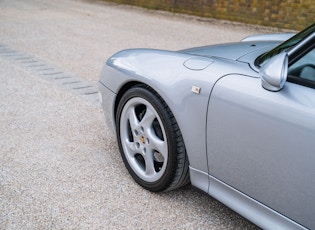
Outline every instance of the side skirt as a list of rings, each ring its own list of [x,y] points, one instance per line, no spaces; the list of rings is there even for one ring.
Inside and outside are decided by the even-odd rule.
[[[191,183],[193,186],[203,191],[203,192],[208,193],[209,189],[209,183],[208,174],[204,172],[197,169],[193,168],[190,166],[189,165],[189,170]]]
[[[260,227],[264,229],[307,229],[302,226],[288,218],[284,216],[244,194],[235,189],[219,180],[209,175],[209,179],[210,185],[208,194],[238,213],[254,223]]]

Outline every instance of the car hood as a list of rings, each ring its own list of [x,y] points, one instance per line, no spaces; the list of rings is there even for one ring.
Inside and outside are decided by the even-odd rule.
[[[210,57],[218,57],[232,60],[236,60],[243,59],[242,61],[246,61],[246,58],[242,58],[243,57],[253,53],[255,53],[254,57],[251,54],[251,59],[256,57],[269,50],[273,48],[281,42],[275,41],[265,41],[263,42],[243,42],[223,44],[206,46],[187,49],[179,51],[180,52],[194,55]]]

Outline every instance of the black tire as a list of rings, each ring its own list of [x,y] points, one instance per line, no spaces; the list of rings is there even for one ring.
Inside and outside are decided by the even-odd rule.
[[[125,165],[131,175],[137,183],[149,191],[158,192],[173,190],[182,186],[189,182],[188,160],[183,139],[181,133],[174,116],[166,104],[158,94],[149,87],[142,85],[138,85],[129,89],[122,97],[118,105],[116,116],[117,138],[120,151]]]

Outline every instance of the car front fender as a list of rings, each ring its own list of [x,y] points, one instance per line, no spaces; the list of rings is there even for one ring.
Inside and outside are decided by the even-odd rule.
[[[195,170],[200,174],[207,176],[208,172],[206,141],[206,129],[207,109],[211,91],[216,81],[226,74],[232,71],[239,71],[242,69],[250,69],[247,64],[235,62],[227,60],[215,60],[211,58],[200,57],[176,52],[144,49],[138,49],[136,50],[125,50],[118,53],[109,59],[104,67],[100,77],[100,82],[116,95],[120,94],[122,90],[126,90],[125,86],[132,82],[141,83],[149,86],[159,94],[170,108],[176,119],[182,133],[186,148],[191,170]],[[116,96],[111,103],[111,107],[114,112],[119,97]],[[193,58],[194,68],[188,68],[186,60]],[[203,185],[202,190],[208,191],[208,186]],[[202,64],[198,65],[198,58],[202,59]],[[206,64],[206,60],[209,60],[209,65]],[[225,66],[232,66],[230,69]],[[114,121],[115,114],[112,115]]]

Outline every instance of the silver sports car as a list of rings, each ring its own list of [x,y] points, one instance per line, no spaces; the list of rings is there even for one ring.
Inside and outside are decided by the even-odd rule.
[[[280,34],[260,35],[248,37],[240,42],[187,49],[175,52],[162,50],[142,49],[124,50],[113,55],[106,63],[100,76],[99,87],[102,97],[102,104],[107,122],[116,134],[121,155],[128,170],[136,182],[146,189],[156,192],[167,191],[178,188],[189,183],[209,194],[264,229],[315,229],[315,40],[315,24],[296,34]]]

